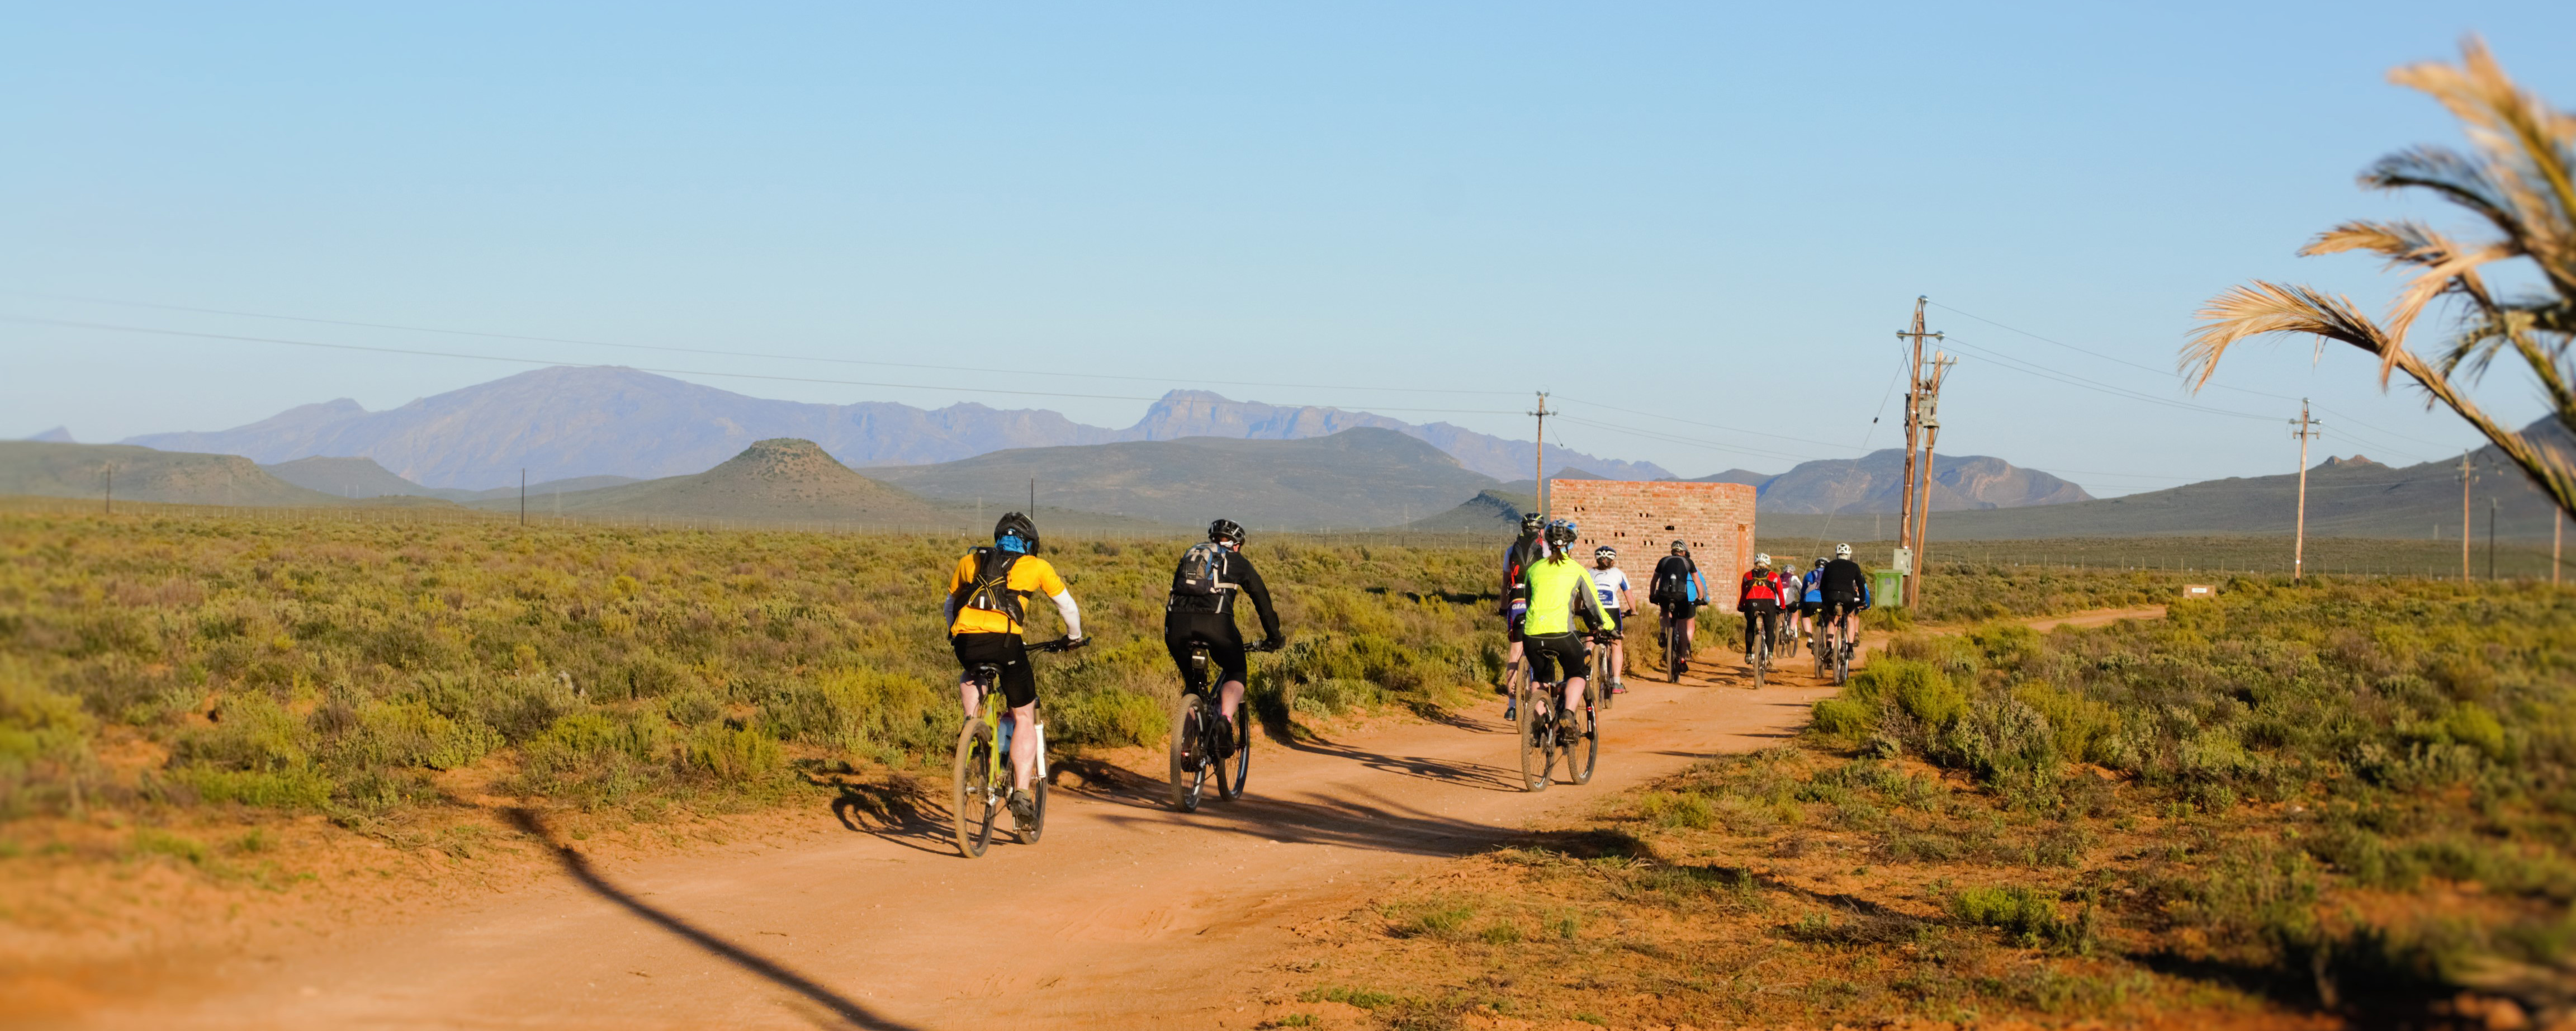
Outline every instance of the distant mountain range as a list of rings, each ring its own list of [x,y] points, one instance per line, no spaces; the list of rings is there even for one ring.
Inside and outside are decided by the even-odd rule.
[[[1448,509],[1498,484],[1432,445],[1392,429],[1359,426],[1316,439],[1251,440],[1209,437],[1001,451],[951,463],[865,468],[860,473],[930,497],[953,502],[981,499],[994,508],[1019,507],[1032,477],[1044,504],[1192,526],[1223,516],[1256,528],[1384,527]]]
[[[1750,484],[1757,488],[1757,510],[1764,514],[1806,514],[1896,512],[1901,508],[1905,457],[1903,449],[1883,449],[1859,458],[1805,462],[1778,476],[1766,477],[1738,469],[1700,479],[1704,481]],[[1935,454],[1928,495],[1930,507],[1935,512],[2060,505],[2093,500],[2080,486],[2047,473],[2018,467],[1998,458],[1971,455],[1955,456]]]
[[[1154,404],[1137,424],[1123,429],[1087,426],[1046,410],[998,410],[974,403],[929,410],[884,401],[841,405],[765,400],[625,368],[555,366],[420,399],[389,411],[370,412],[349,399],[302,406],[228,431],[143,434],[126,442],[163,450],[236,454],[274,465],[311,457],[366,457],[400,477],[431,488],[483,489],[516,484],[523,468],[534,482],[603,475],[653,479],[705,470],[764,438],[807,439],[852,468],[949,462],[1001,450],[1214,436],[1274,440],[1316,438],[1358,427],[1385,428],[1428,442],[1479,474],[1507,479],[1533,467],[1534,446],[1440,423],[1417,425],[1365,412],[1235,401],[1204,391],[1173,391]],[[1546,452],[1552,470],[1572,466],[1615,477],[1653,479],[1671,475],[1659,467],[1550,448]]]

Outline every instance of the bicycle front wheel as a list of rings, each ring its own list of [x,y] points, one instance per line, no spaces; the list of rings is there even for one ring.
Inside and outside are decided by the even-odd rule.
[[[995,744],[991,727],[980,719],[970,719],[960,733],[955,753],[953,804],[955,838],[963,854],[969,858],[981,857],[991,841],[999,801],[994,793]]]
[[[1521,671],[1515,673],[1511,687],[1512,695],[1516,700],[1516,729],[1519,742],[1519,758],[1526,791],[1535,792],[1543,790],[1548,786],[1548,767],[1551,754],[1543,737],[1545,723],[1537,711],[1542,702],[1534,689],[1525,664]]]
[[[1231,776],[1226,776],[1221,767],[1219,779],[1220,794],[1225,800],[1232,801],[1241,798],[1247,780],[1252,748],[1250,725],[1251,700],[1247,697],[1238,704],[1233,729],[1236,751],[1231,760]]]
[[[1679,625],[1668,621],[1664,634],[1665,656],[1669,682],[1678,683],[1681,674],[1683,649],[1683,636]]]
[[[1183,812],[1194,812],[1198,806],[1213,759],[1206,749],[1205,705],[1203,697],[1194,692],[1186,692],[1182,695],[1179,719],[1175,719],[1172,733],[1169,784],[1172,804]]]

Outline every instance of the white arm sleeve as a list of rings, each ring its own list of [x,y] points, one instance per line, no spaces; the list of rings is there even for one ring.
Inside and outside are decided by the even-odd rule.
[[[1066,627],[1066,635],[1071,638],[1082,638],[1079,606],[1069,591],[1051,596]]]

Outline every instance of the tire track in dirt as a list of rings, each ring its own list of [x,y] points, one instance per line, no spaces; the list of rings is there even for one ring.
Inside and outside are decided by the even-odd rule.
[[[1345,911],[1397,879],[1512,838],[1531,820],[1596,801],[1714,754],[1762,748],[1795,734],[1813,701],[1833,692],[1790,668],[1758,692],[1726,656],[1726,668],[1675,685],[1641,678],[1605,717],[1600,770],[1591,785],[1521,791],[1513,732],[1492,703],[1431,722],[1406,722],[1309,743],[1259,743],[1248,797],[1181,815],[1165,805],[1159,777],[1104,777],[1051,799],[1048,834],[1040,846],[997,843],[983,860],[960,859],[935,814],[755,857],[695,855],[597,867],[597,892],[566,885],[402,925],[358,929],[277,958],[226,957],[180,987],[116,1000],[72,1026],[177,1028],[438,1027],[1250,1027],[1259,1010],[1226,989],[1288,948],[1296,925]],[[2161,613],[2143,608],[2045,621],[2080,625]]]

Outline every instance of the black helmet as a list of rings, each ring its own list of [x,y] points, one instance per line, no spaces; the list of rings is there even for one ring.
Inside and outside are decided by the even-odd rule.
[[[1689,550],[1685,541],[1680,539],[1675,539],[1671,544],[1670,549],[1673,554],[1686,554]]]
[[[1016,511],[1007,513],[998,520],[994,530],[994,537],[997,543],[1006,537],[1019,536],[1026,544],[1026,552],[1032,554],[1039,550],[1040,537],[1033,521],[1025,514]]]
[[[1238,548],[1242,547],[1246,541],[1246,532],[1244,527],[1232,520],[1220,518],[1209,524],[1207,532],[1209,541],[1229,543]]]
[[[1575,525],[1565,520],[1558,520],[1546,525],[1546,540],[1549,545],[1561,550],[1575,543],[1578,535]]]
[[[1540,533],[1545,521],[1541,514],[1537,512],[1529,512],[1522,516],[1520,522],[1520,532],[1525,537],[1535,537]]]

